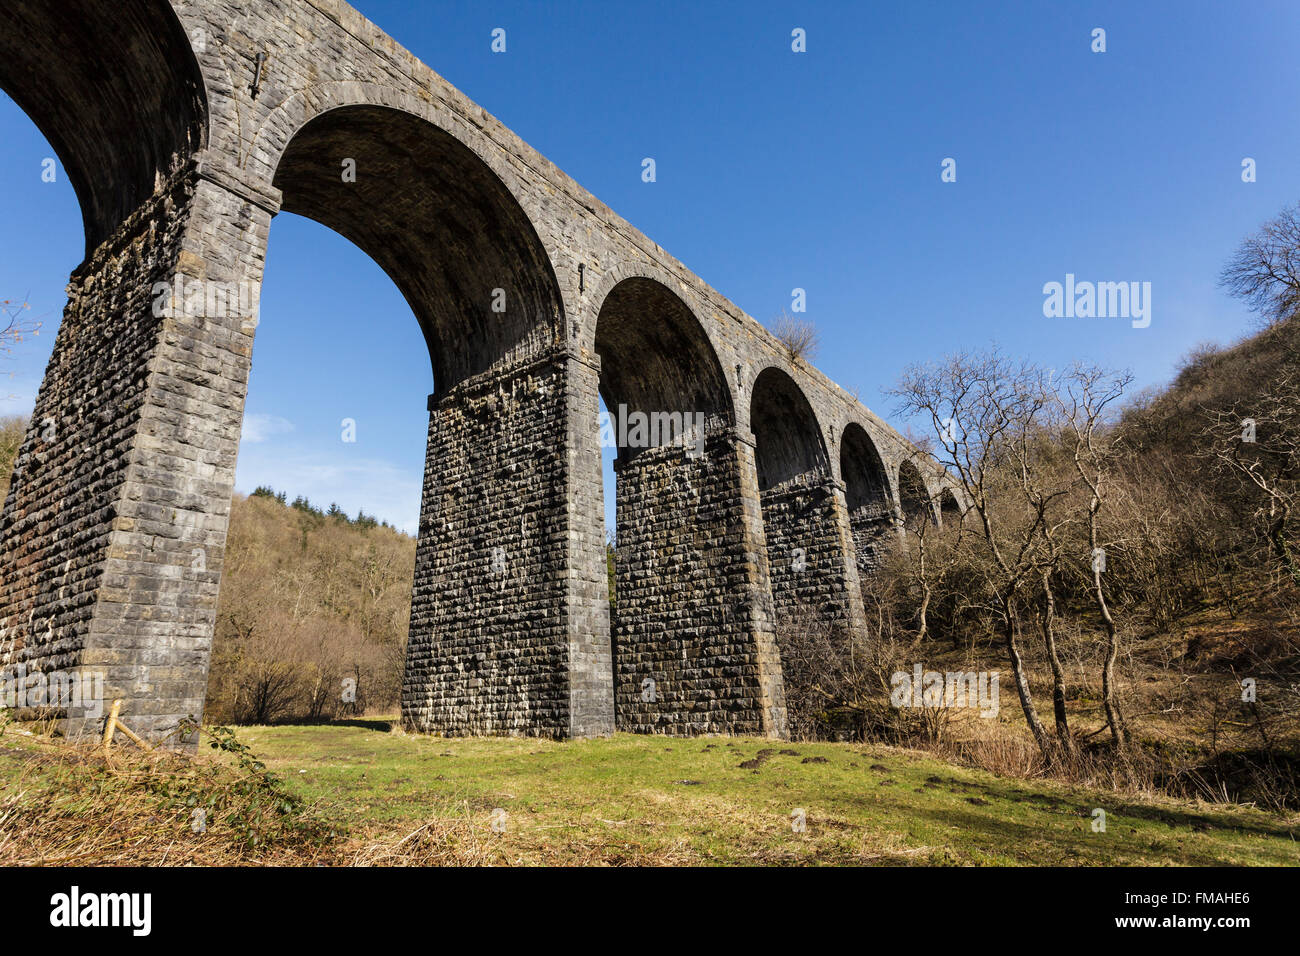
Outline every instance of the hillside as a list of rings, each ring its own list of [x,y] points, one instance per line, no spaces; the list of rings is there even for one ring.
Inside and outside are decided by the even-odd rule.
[[[925,718],[872,706],[870,689],[860,684],[842,702],[863,710],[867,732],[950,755],[1002,773],[1047,773],[1069,779],[1139,783],[1145,789],[1292,809],[1300,806],[1300,456],[1300,323],[1293,319],[1274,324],[1230,347],[1200,346],[1187,358],[1171,386],[1129,396],[1126,375],[1083,366],[1051,371],[987,352],[909,369],[901,394],[917,409],[976,394],[954,418],[978,428],[992,422],[997,434],[957,450],[972,457],[979,480],[968,489],[980,499],[965,522],[908,529],[908,544],[867,587],[869,613],[886,669],[921,660],[928,671],[1003,672],[1004,699],[1019,668],[1033,699],[1006,700],[999,721],[972,720],[957,707],[931,711]]]
[[[252,496],[234,496],[219,605],[207,709],[209,719],[220,722],[268,722],[287,719],[320,719],[377,708],[394,708],[398,702],[409,618],[415,540],[362,514],[350,519],[335,507],[323,512],[301,498],[287,505],[285,495],[259,488]]]

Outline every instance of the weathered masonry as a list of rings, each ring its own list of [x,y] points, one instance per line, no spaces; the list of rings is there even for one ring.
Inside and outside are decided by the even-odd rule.
[[[6,0],[0,7],[0,83],[52,142],[80,198],[87,241],[0,522],[0,664],[32,674],[102,674],[104,698],[124,697],[131,726],[158,739],[202,708],[257,313],[246,290],[260,288],[271,220],[284,209],[329,225],[373,257],[400,287],[426,334],[433,374],[403,716],[418,731],[588,736],[613,732],[783,734],[785,714],[779,635],[786,616],[812,612],[861,626],[860,584],[909,512],[934,511],[940,479],[911,465],[912,449],[882,421],[814,369],[790,358],[771,335],[342,1],[317,0]],[[608,596],[597,399],[654,425],[618,430],[616,614]],[[97,700],[59,709],[69,734],[93,726]]]

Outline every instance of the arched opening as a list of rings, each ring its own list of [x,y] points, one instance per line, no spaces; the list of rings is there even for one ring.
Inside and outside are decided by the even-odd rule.
[[[217,723],[313,721],[371,709],[395,714],[399,709],[429,415],[430,363],[422,332],[401,292],[372,258],[340,234],[304,217],[283,213],[273,220],[259,305],[260,315],[246,397],[214,633],[205,713]],[[350,679],[351,694],[339,692]]]
[[[951,489],[946,488],[941,492],[940,501],[940,521],[945,527],[959,525],[963,517],[963,510]]]
[[[906,528],[916,530],[922,523],[935,524],[935,516],[929,493],[919,470],[912,461],[904,461],[899,468],[899,494],[903,520]]]
[[[40,129],[59,156],[78,195],[83,212],[87,257],[204,144],[207,126],[206,91],[187,36],[167,0],[64,0],[56,5],[44,0],[8,0],[0,6],[0,84]]]
[[[384,107],[351,106],[330,110],[307,123],[292,139],[281,156],[273,182],[283,195],[282,209],[318,221],[354,242],[383,268],[403,292],[423,330],[429,348],[435,385],[441,395],[473,375],[518,364],[554,345],[561,332],[562,301],[550,261],[525,212],[489,166],[456,138],[416,115]]]
[[[821,615],[829,597],[824,575],[835,571],[842,558],[829,489],[831,474],[817,419],[809,402],[788,373],[769,367],[760,374],[752,387],[751,428],[756,440],[756,465],[772,596],[776,613],[778,641],[784,629],[796,615]]]
[[[526,214],[507,186],[468,146],[423,118],[392,108],[358,105],[334,108],[308,121],[286,145],[273,176],[286,211],[305,216],[339,233],[366,252],[396,284],[417,320],[427,347],[435,392],[427,398],[428,419],[410,624],[402,692],[402,718],[414,729],[449,733],[520,733],[569,735],[570,688],[563,679],[570,650],[565,616],[564,550],[552,544],[564,533],[565,369],[554,353],[563,329],[562,300],[548,254]],[[363,306],[356,334],[369,335]]]
[[[656,280],[637,277],[618,282],[601,303],[594,344],[600,360],[601,444],[618,452],[613,465],[617,548],[610,625],[616,727],[626,731],[687,733],[728,729],[728,717],[713,687],[714,676],[738,641],[726,636],[740,624],[727,596],[738,565],[724,550],[739,507],[738,468],[732,436],[734,414],[724,374],[703,328],[685,302]]]
[[[873,571],[894,540],[895,524],[885,468],[879,454],[865,429],[857,423],[850,423],[843,433],[840,450],[840,471],[845,487],[846,503],[857,564],[861,573]]]

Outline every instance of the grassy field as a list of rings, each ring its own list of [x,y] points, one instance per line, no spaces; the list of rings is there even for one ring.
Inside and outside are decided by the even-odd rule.
[[[568,742],[497,738],[447,739],[394,733],[388,720],[355,720],[326,725],[241,728],[237,735],[284,783],[267,788],[247,786],[249,770],[230,749],[216,756],[205,746],[197,759],[117,751],[111,756],[10,729],[0,737],[0,864],[177,864],[277,863],[334,865],[541,864],[1196,865],[1293,865],[1300,864],[1299,819],[1251,809],[1099,793],[1046,781],[999,777],[896,748],[844,744],[784,744],[745,738],[671,738],[619,735],[609,739]],[[203,834],[190,828],[194,806],[217,806]],[[285,792],[304,801],[306,810],[281,818]],[[1105,832],[1092,827],[1097,808],[1105,811]],[[323,829],[338,834],[322,841],[306,835]],[[294,829],[300,812],[311,827]]]
[[[1044,782],[1001,778],[892,748],[841,744],[784,744],[748,739],[680,739],[617,735],[611,739],[561,743],[527,739],[441,739],[390,732],[386,721],[357,721],[339,725],[246,728],[239,735],[297,790],[360,838],[432,842],[449,859],[494,863],[797,864],[1215,865],[1228,864],[1294,865],[1300,862],[1299,821],[1253,810],[1102,794]],[[1105,810],[1105,833],[1092,829],[1096,808]],[[798,811],[803,810],[804,830],[796,829]]]

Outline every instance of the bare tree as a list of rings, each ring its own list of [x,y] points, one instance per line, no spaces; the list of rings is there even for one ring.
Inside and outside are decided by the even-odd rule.
[[[1062,557],[1057,535],[1063,522],[1054,525],[1052,520],[1045,516],[1049,506],[1044,506],[1044,519],[1040,524],[1039,530],[1042,540],[1035,563],[1040,601],[1037,614],[1040,634],[1043,640],[1052,677],[1053,713],[1058,742],[1067,756],[1075,756],[1077,749],[1069,725],[1066,705],[1067,697],[1065,673],[1057,643],[1057,598],[1053,581],[1059,570]]]
[[[930,636],[930,609],[937,596],[945,592],[950,580],[961,566],[965,529],[959,522],[955,527],[942,527],[933,520],[934,502],[927,497],[922,505],[913,515],[905,515],[902,524],[910,560],[901,562],[909,586],[920,595],[916,610],[917,628],[911,647],[916,647]],[[913,443],[915,450],[909,457],[919,471],[933,468],[935,460],[932,451],[933,443],[927,436]]]
[[[1300,586],[1300,565],[1294,552],[1295,520],[1300,510],[1300,356],[1292,346],[1288,361],[1275,381],[1261,384],[1259,394],[1248,402],[1234,402],[1229,407],[1207,412],[1209,421],[1204,434],[1207,450],[1221,470],[1233,476],[1253,492],[1254,515],[1261,524],[1268,547],[1286,577],[1296,586]]]
[[[1221,273],[1220,283],[1229,293],[1246,301],[1252,310],[1259,314],[1266,326],[1280,323],[1293,316],[1300,307],[1300,204],[1287,208],[1253,235],[1244,240]]]
[[[6,357],[13,354],[14,346],[21,343],[28,335],[38,335],[42,324],[30,317],[30,304],[25,301],[19,302],[15,300],[0,300],[0,357]],[[9,475],[6,469],[6,480]]]
[[[1036,711],[1019,642],[1021,601],[1025,588],[1042,561],[1043,526],[1057,493],[1037,490],[1031,446],[1040,439],[1041,420],[1047,404],[1042,371],[1029,364],[1016,365],[995,350],[988,353],[952,356],[940,363],[910,366],[891,393],[900,400],[902,413],[928,418],[936,435],[936,456],[960,484],[973,513],[987,559],[987,570],[1018,695],[1028,725],[1045,760],[1054,759],[1048,736]],[[1006,503],[1016,497],[1028,504],[1028,509],[1012,509]]]
[[[1108,479],[1115,462],[1114,432],[1106,428],[1108,409],[1121,398],[1133,377],[1128,373],[1108,373],[1096,367],[1077,363],[1063,379],[1062,387],[1053,394],[1062,411],[1064,436],[1074,468],[1085,487],[1088,496],[1087,517],[1088,553],[1085,559],[1091,571],[1091,594],[1107,636],[1106,652],[1102,669],[1103,708],[1116,748],[1127,747],[1127,732],[1115,694],[1115,667],[1119,652],[1118,630],[1111,612],[1103,583],[1104,552],[1100,534],[1100,515],[1110,490]]]
[[[21,342],[26,336],[39,334],[41,323],[32,319],[26,314],[30,312],[30,303],[7,299],[0,301],[0,353],[10,354],[13,345]]]
[[[809,362],[813,361],[817,353],[820,337],[815,325],[810,320],[797,318],[784,312],[770,324],[770,330],[786,350],[791,361],[803,360]]]

